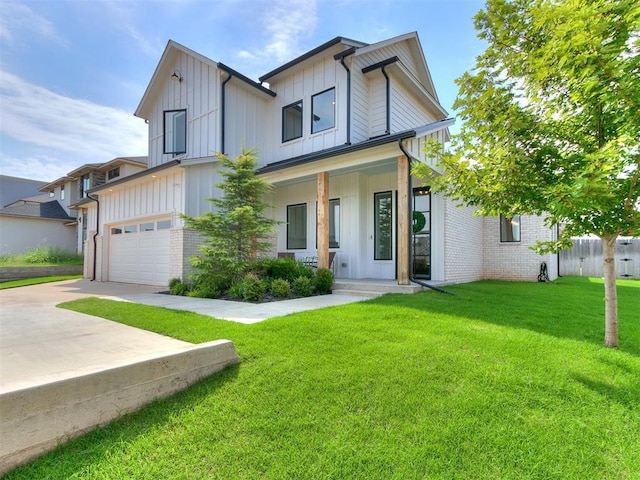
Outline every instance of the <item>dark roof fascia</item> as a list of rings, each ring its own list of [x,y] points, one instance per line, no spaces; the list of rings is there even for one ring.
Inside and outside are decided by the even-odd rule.
[[[334,55],[334,60],[340,60],[354,53],[357,49],[356,47],[351,47],[347,49]]]
[[[151,174],[170,168],[174,166],[180,165],[181,160],[174,160],[169,162],[153,167],[137,173],[120,178],[120,179],[105,183],[88,190],[87,191],[89,194],[113,187],[114,186],[125,183],[129,181],[138,179]]]
[[[80,200],[79,201],[72,204],[70,204],[68,208],[73,209],[77,209],[85,205],[96,202],[95,201],[95,200],[88,197],[85,197]]]
[[[399,133],[378,137],[355,144],[347,145],[343,145],[304,155],[272,163],[260,168],[256,173],[263,174],[272,172],[295,166],[313,162],[319,160],[355,152],[362,150],[392,143],[417,136],[415,130],[410,130]]]
[[[233,69],[222,63],[218,62],[217,64],[219,68],[225,71],[235,77],[243,81],[249,85],[273,97],[277,96],[276,92],[275,92],[265,87],[259,83],[254,81],[237,71]]]
[[[399,59],[396,55],[387,59],[369,66],[365,67],[362,69],[362,73],[365,74],[388,65],[395,63],[399,61]]]
[[[272,77],[306,60],[331,47],[343,42],[352,43],[359,45],[365,46],[368,44],[347,38],[338,36],[331,40],[296,58],[264,75],[259,78],[260,82],[263,82]]]

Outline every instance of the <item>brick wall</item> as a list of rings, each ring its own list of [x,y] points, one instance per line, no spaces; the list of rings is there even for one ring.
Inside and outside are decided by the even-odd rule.
[[[170,279],[175,278],[186,280],[189,274],[195,272],[189,261],[189,258],[200,254],[200,245],[206,242],[206,237],[195,230],[184,228],[175,228],[170,230]]]
[[[484,279],[491,279],[521,281],[537,281],[541,263],[546,261],[551,281],[557,277],[557,256],[553,254],[541,256],[529,248],[539,240],[543,241],[555,239],[554,231],[544,226],[542,217],[523,215],[521,219],[521,242],[500,242],[500,221],[498,217],[484,217]]]
[[[458,209],[453,201],[447,199],[444,203],[445,207],[444,227],[445,231],[444,257],[445,261],[445,282],[450,283],[461,283],[479,280],[483,278],[483,230],[484,226],[482,217],[476,217],[472,215],[475,209],[467,206]]]

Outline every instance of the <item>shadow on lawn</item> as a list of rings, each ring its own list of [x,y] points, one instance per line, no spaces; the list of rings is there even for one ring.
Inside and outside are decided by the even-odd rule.
[[[547,335],[603,345],[604,337],[604,285],[586,278],[564,277],[553,283],[527,283],[484,281],[447,287],[455,296],[442,294],[430,291],[408,296],[384,296],[371,301],[378,304],[414,308],[424,313],[446,314],[478,320],[507,327],[526,329]],[[619,350],[636,355],[640,353],[640,281],[638,287],[618,285],[618,296]]]
[[[15,478],[55,478],[70,478],[81,477],[89,470],[91,465],[101,463],[105,458],[122,449],[137,438],[170,423],[181,410],[193,408],[228,382],[234,381],[238,375],[241,365],[233,365],[197,382],[186,389],[166,398],[157,400],[137,411],[128,414],[102,427],[98,427],[90,432],[59,447],[28,464],[16,468],[3,478],[9,480]],[[64,455],[64,466],[59,463],[60,455]]]

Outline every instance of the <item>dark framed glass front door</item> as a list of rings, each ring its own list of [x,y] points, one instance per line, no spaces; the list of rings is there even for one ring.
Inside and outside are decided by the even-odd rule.
[[[431,194],[430,187],[420,187],[413,190],[413,212],[412,265],[414,277],[424,279],[431,279]]]

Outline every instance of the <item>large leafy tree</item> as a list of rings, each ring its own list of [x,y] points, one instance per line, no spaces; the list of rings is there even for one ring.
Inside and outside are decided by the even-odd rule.
[[[249,262],[262,252],[268,251],[272,246],[270,239],[274,231],[276,221],[268,217],[265,212],[270,206],[265,199],[272,187],[268,182],[256,176],[257,162],[255,150],[244,149],[234,160],[220,153],[217,157],[221,166],[220,173],[224,180],[215,186],[223,191],[221,198],[209,198],[215,210],[197,217],[183,216],[186,226],[202,233],[207,237],[207,242],[200,246],[202,255],[190,259],[193,266],[201,271],[200,279],[212,283],[215,288],[220,289],[226,288],[244,272]]]
[[[474,20],[479,37],[487,43],[486,51],[476,59],[475,68],[458,79],[459,93],[454,106],[462,122],[461,133],[454,138],[451,152],[441,155],[444,175],[438,185],[448,194],[478,208],[479,214],[543,214],[549,226],[559,225],[562,231],[557,241],[537,244],[540,253],[570,247],[571,237],[591,234],[602,238],[605,281],[605,346],[615,347],[618,343],[614,248],[617,237],[640,235],[640,3],[635,0],[489,0]]]

